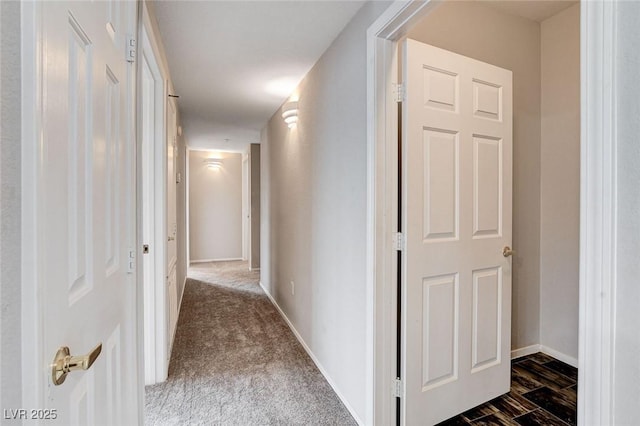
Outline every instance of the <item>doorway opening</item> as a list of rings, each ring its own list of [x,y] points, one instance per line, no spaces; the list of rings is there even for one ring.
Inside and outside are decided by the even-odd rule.
[[[230,261],[245,261],[249,270],[259,270],[260,252],[260,144],[248,144],[246,148],[238,151],[231,151],[188,149],[187,185],[188,191],[187,202],[188,214],[188,264]]]
[[[511,357],[516,358],[542,352],[568,364],[569,369],[577,367],[578,340],[579,234],[580,208],[580,4],[564,4],[563,10],[548,11],[546,16],[534,19],[515,16],[513,12],[470,2],[445,2],[409,7],[379,19],[388,26],[370,28],[369,35],[376,34],[378,46],[369,45],[377,57],[377,73],[388,76],[385,83],[398,83],[402,70],[397,61],[401,41],[407,37],[513,71],[514,75],[514,235],[513,239],[514,309]],[[388,132],[385,147],[377,149],[386,166],[386,190],[377,193],[388,204],[381,211],[389,212],[385,221],[386,228],[393,231],[399,215],[393,209],[401,198],[401,190],[395,190],[401,165],[396,155],[397,145]],[[402,295],[391,285],[381,283],[377,291],[384,289],[385,301],[376,300],[376,310],[394,318],[402,305]],[[390,241],[382,247],[395,247],[384,256],[382,276],[394,283],[393,277],[399,274],[395,241]],[[373,368],[379,372],[386,371],[381,383],[395,376],[396,364],[403,364],[404,354],[390,353]],[[379,119],[386,128],[399,128],[404,117],[397,117],[397,105],[389,102]],[[376,393],[375,418],[392,419],[397,413],[394,402],[380,400]],[[401,339],[402,332],[379,324],[375,326],[377,339],[390,342]],[[384,88],[389,100],[399,96],[393,84]],[[561,250],[560,260],[550,257],[550,249]],[[371,80],[378,82],[371,90],[380,95],[382,80]],[[490,42],[493,36],[510,41],[509,46],[500,41]],[[531,72],[530,76],[522,66],[528,62]],[[574,403],[570,417],[576,422]],[[525,48],[527,41],[535,47],[529,50]],[[563,309],[559,309],[558,298],[562,299]],[[508,49],[521,49],[520,55]],[[406,383],[399,376],[401,388]],[[400,412],[401,425],[406,421]],[[466,33],[459,28],[470,28]]]

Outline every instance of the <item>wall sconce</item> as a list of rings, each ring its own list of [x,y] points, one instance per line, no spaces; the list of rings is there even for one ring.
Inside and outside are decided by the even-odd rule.
[[[296,126],[298,119],[298,101],[292,101],[284,104],[283,109],[282,116],[285,122],[290,129]]]
[[[204,162],[207,168],[215,171],[219,171],[221,169],[223,162],[221,159],[209,158],[208,158],[204,160]]]

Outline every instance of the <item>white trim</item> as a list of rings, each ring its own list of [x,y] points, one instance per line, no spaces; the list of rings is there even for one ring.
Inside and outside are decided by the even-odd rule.
[[[417,0],[411,1],[397,0],[367,29],[367,258],[367,292],[366,299],[367,319],[366,342],[366,425],[386,425],[395,424],[396,406],[391,390],[396,376],[396,268],[396,256],[391,244],[391,235],[397,230],[397,113],[397,105],[392,96],[392,83],[396,82],[397,56],[397,41],[411,25],[426,15],[438,4],[438,0]]]
[[[251,268],[250,266],[249,271],[253,272],[254,271],[260,271],[260,268]]]
[[[512,350],[511,353],[511,360],[516,359],[530,355],[540,352],[541,352],[541,347],[538,343],[533,345],[528,346],[521,348]]]
[[[42,2],[22,2],[21,6],[21,88],[22,92],[21,123],[21,255],[21,321],[22,407],[46,407],[46,383],[42,382],[45,372],[41,362],[44,357],[44,328],[41,296],[43,287],[42,279],[38,276],[39,266],[43,254],[38,243],[39,238],[37,214],[40,202],[38,195],[42,184],[39,169],[40,134],[42,109],[43,41]]]
[[[580,250],[580,305],[578,415],[578,425],[595,424],[615,424],[614,401],[614,371],[616,264],[616,169],[615,88],[616,2],[600,1],[581,2],[581,227]]]
[[[540,352],[545,354],[565,363],[577,368],[578,366],[578,360],[574,357],[572,357],[561,352],[546,346],[539,344],[535,344],[529,346],[517,349],[511,351],[511,360],[516,359],[530,355]]]
[[[539,345],[541,352],[552,357],[556,359],[572,366],[578,368],[578,359],[551,348],[544,345]]]
[[[193,260],[189,263],[192,264],[202,263],[219,262],[240,261],[247,261],[241,258],[228,258],[208,259],[203,259]]]
[[[275,300],[263,285],[260,280],[259,284],[265,294],[277,310],[299,342],[305,350],[316,366],[335,392],[338,397],[359,425],[365,425],[351,406],[346,398],[344,397],[339,389],[310,348],[306,343],[299,333]]]

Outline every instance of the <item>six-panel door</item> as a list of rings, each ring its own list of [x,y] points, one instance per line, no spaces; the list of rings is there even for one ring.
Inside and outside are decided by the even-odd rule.
[[[403,80],[406,90],[406,98],[402,106],[403,166],[402,186],[403,226],[407,241],[403,259],[403,311],[402,334],[403,374],[405,389],[403,422],[408,425],[427,425],[436,423],[509,391],[510,368],[511,262],[502,255],[503,247],[511,245],[512,72],[412,40],[404,42]]]

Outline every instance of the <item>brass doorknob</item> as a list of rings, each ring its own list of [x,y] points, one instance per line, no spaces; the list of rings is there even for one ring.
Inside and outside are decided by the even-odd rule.
[[[88,370],[93,364],[101,352],[102,347],[102,343],[100,343],[89,353],[83,356],[71,356],[69,348],[65,346],[59,348],[51,366],[52,380],[55,386],[62,384],[65,380],[68,373],[72,371],[81,370]]]
[[[508,257],[509,257],[515,254],[515,251],[510,248],[509,246],[505,246],[503,249],[502,253],[505,258]]]

